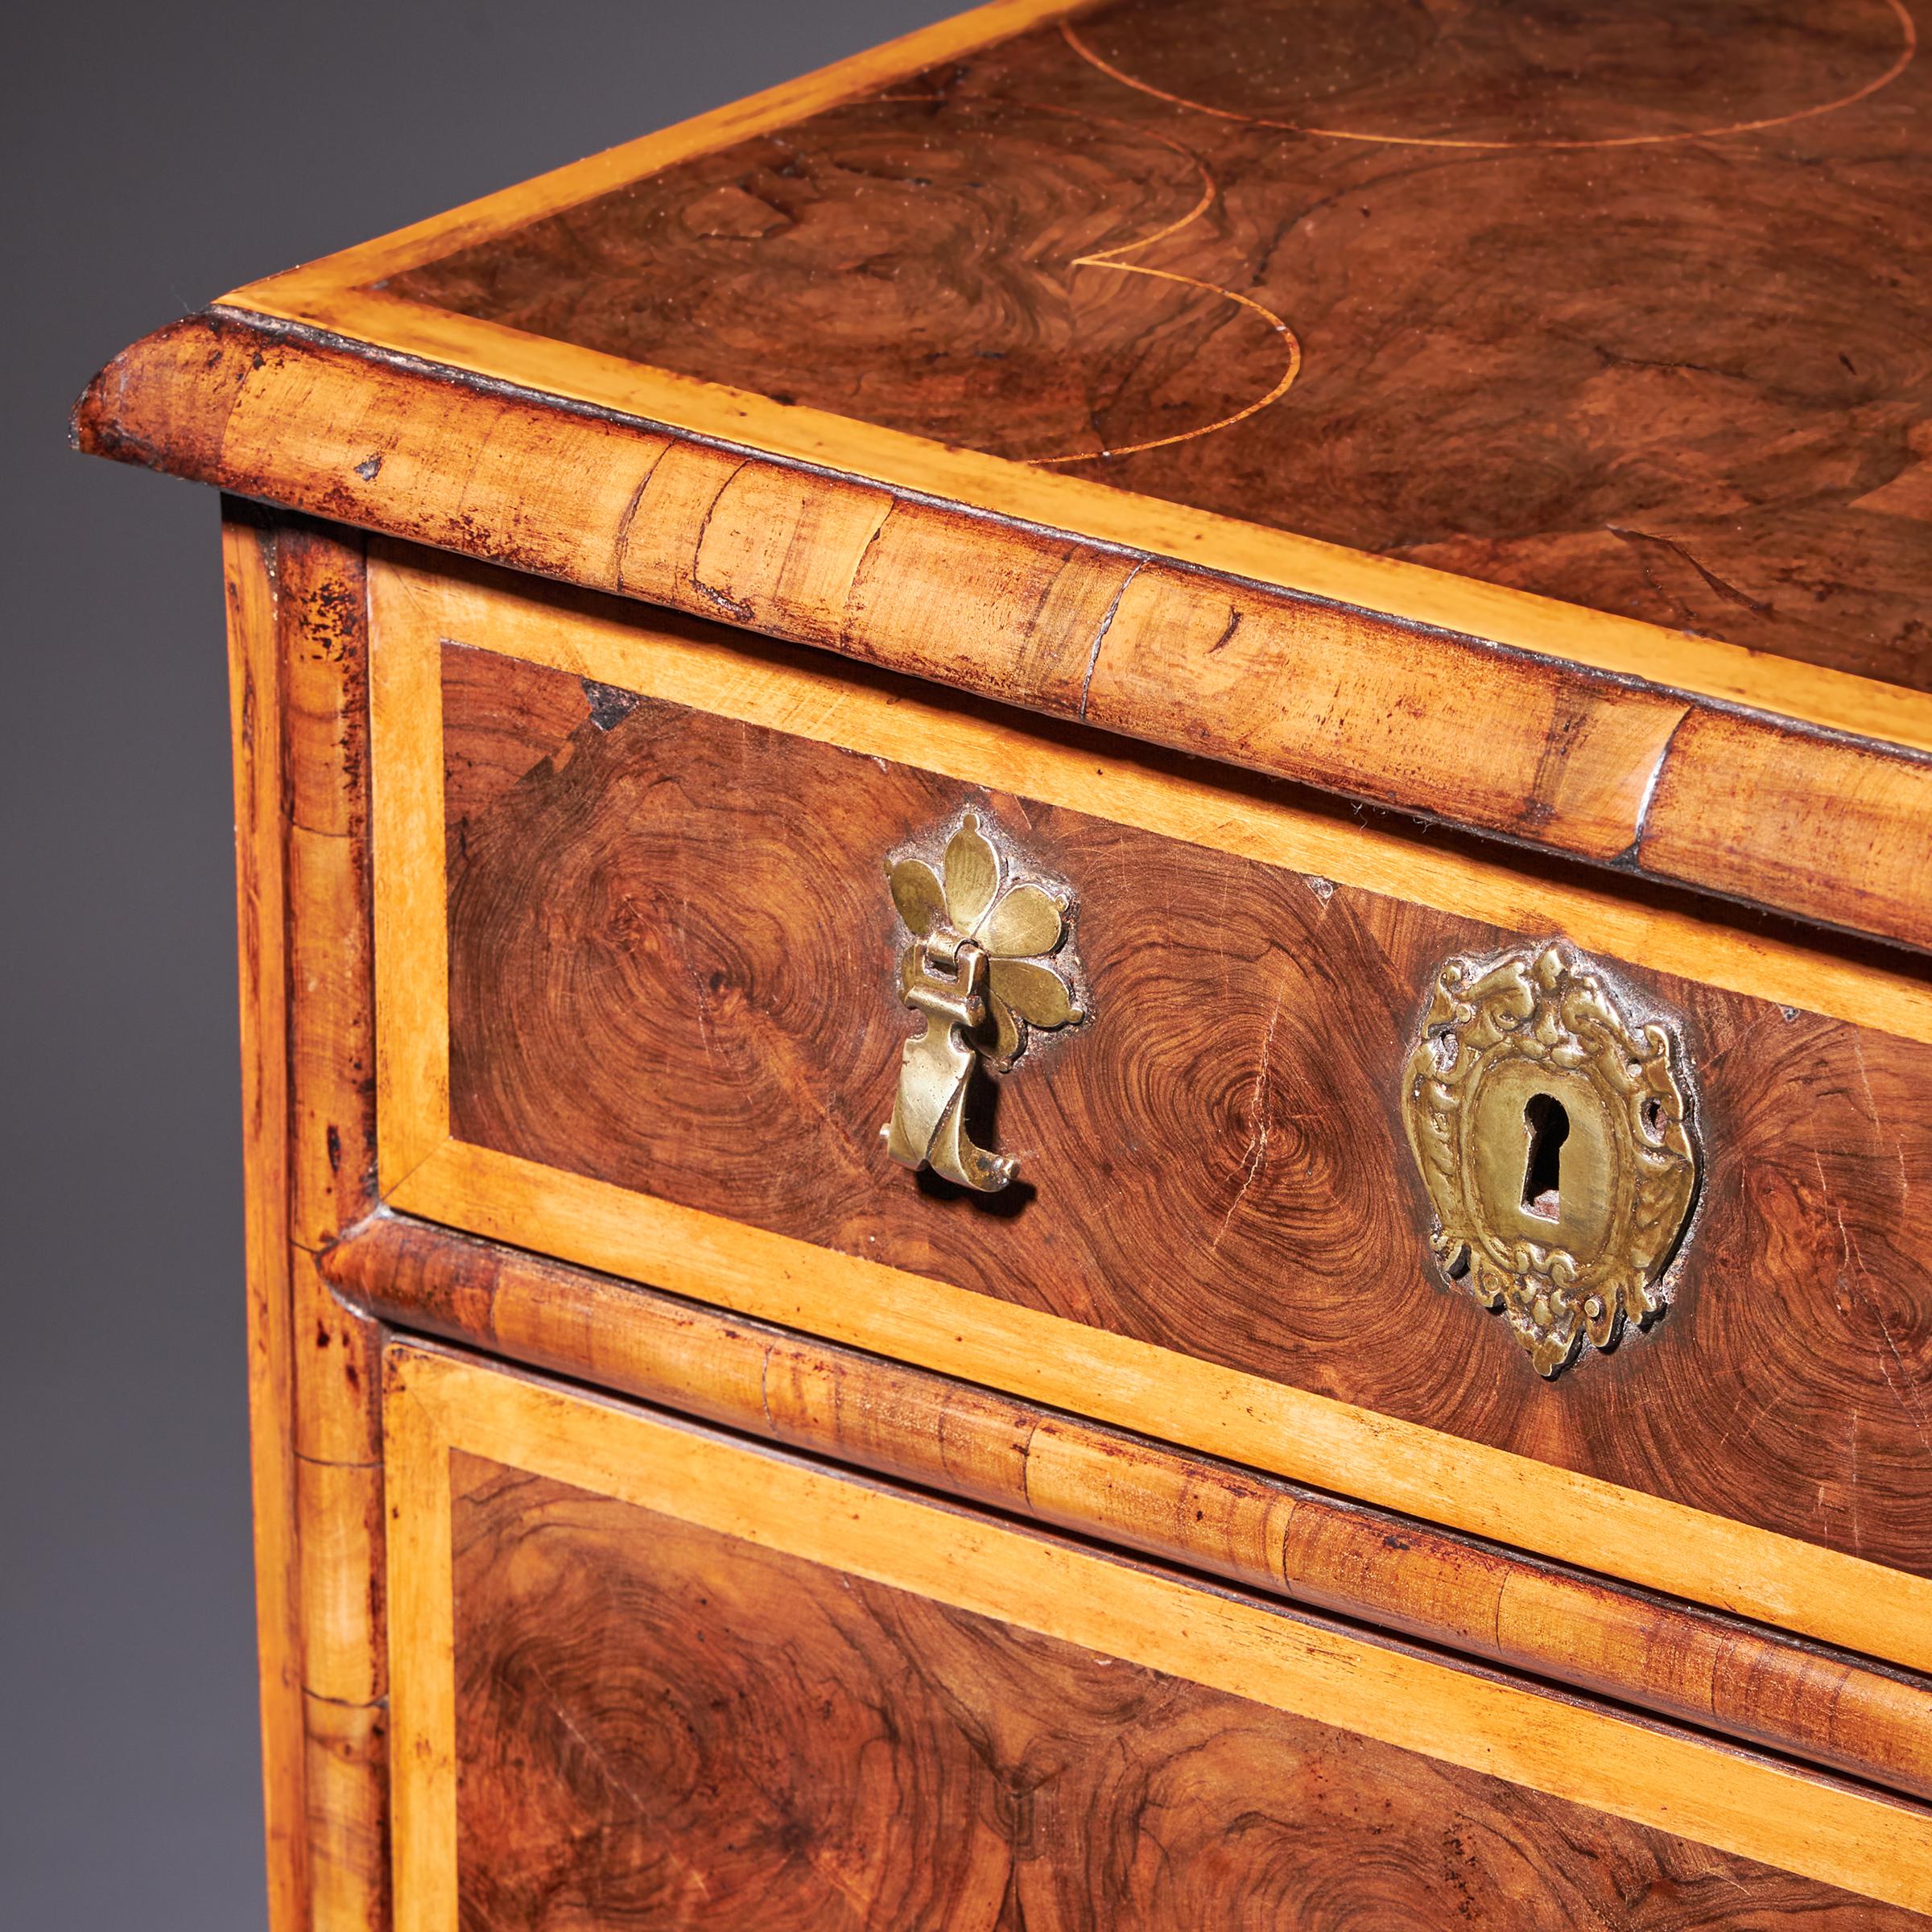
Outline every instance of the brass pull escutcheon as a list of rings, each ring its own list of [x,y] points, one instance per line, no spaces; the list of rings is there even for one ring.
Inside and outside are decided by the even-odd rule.
[[[900,997],[924,1022],[920,1032],[905,1044],[893,1114],[881,1133],[894,1160],[980,1192],[998,1192],[1016,1177],[1018,1162],[973,1142],[965,1118],[976,1070],[983,1060],[1000,1072],[1010,1069],[1027,1050],[1030,1030],[1059,1030],[1079,1025],[1086,1016],[1075,994],[1077,969],[1067,939],[1071,894],[1022,874],[981,831],[976,814],[968,811],[947,843],[938,867],[914,854],[891,858],[886,866],[894,902],[911,939],[899,963]]]
[[[1440,968],[1421,1033],[1408,1060],[1403,1100],[1408,1137],[1438,1217],[1431,1245],[1446,1278],[1505,1318],[1544,1377],[1554,1377],[1575,1360],[1586,1340],[1601,1350],[1615,1346],[1625,1321],[1645,1323],[1664,1307],[1662,1279],[1677,1252],[1696,1196],[1699,1166],[1678,1039],[1663,1023],[1628,1020],[1599,969],[1551,943],[1481,961],[1453,958]]]

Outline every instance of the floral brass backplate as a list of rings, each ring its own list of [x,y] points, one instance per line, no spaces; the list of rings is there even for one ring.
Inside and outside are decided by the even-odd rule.
[[[1628,1021],[1600,972],[1552,943],[1482,961],[1454,957],[1442,967],[1406,1071],[1403,1100],[1407,1135],[1437,1216],[1431,1246],[1446,1278],[1506,1320],[1544,1377],[1554,1377],[1575,1360],[1586,1340],[1601,1350],[1614,1348],[1626,1321],[1645,1323],[1665,1305],[1660,1283],[1678,1249],[1698,1191],[1699,1162],[1675,1036],[1661,1022]]]
[[[1016,1178],[1017,1162],[975,1144],[966,1128],[972,1083],[980,1063],[1004,1073],[1027,1051],[1030,1030],[1055,1030],[1077,1026],[1086,1018],[1075,992],[1077,973],[1068,939],[1069,893],[1034,878],[987,837],[976,813],[968,811],[947,840],[938,865],[916,854],[901,854],[886,861],[891,896],[911,939],[901,956],[898,980],[901,998],[924,1021],[920,1032],[905,1044],[893,1115],[881,1132],[893,1159],[981,1192],[997,1192]]]

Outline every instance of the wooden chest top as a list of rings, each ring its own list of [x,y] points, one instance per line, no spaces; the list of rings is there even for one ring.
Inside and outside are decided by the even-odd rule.
[[[1932,804],[1932,116],[1909,0],[1711,0],[1587,8],[1266,0],[1003,0],[816,75],[245,291],[124,357],[81,407],[85,441],[310,510],[806,642],[1325,789],[1913,946],[1932,942],[1932,906],[1918,858]]]
[[[1195,509],[1925,690],[1932,687],[1926,518],[1932,516],[1932,328],[1909,264],[1932,250],[1932,190],[1911,18],[1897,0],[1699,0],[1699,4],[1416,7],[1385,0],[1129,0],[1067,15],[464,246],[387,280],[392,294],[567,344]]]

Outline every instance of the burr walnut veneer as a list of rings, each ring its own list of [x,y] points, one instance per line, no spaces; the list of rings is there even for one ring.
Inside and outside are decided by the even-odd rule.
[[[1698,0],[1670,7],[1005,0],[782,89],[237,293],[128,349],[77,407],[80,446],[221,486],[235,724],[256,1510],[272,1924],[319,1928],[1335,1926],[1890,1927],[1932,1913],[1932,127],[1914,0]]]

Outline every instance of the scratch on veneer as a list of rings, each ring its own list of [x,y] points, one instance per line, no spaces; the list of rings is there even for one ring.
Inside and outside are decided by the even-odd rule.
[[[1633,860],[1641,863],[1641,851],[1657,791],[1680,731],[1692,713],[1691,707],[1686,705],[1679,712],[1657,753],[1650,772],[1647,774],[1634,817],[1634,831],[1628,851]]]
[[[1755,1430],[1786,1405],[1788,1396],[1785,1391],[1773,1393],[1769,1398],[1750,1405],[1742,1402],[1733,1403],[1718,1436],[1707,1454],[1713,1460],[1742,1429]]]
[[[1848,1033],[1866,1101],[1868,1117],[1875,1129],[1882,1129],[1883,1118],[1871,1085],[1860,1030],[1852,1028]],[[1890,1137],[1893,1143],[1893,1158],[1898,1169],[1900,1187],[1900,1203],[1901,1210],[1909,1207],[1911,1196],[1909,1165],[1905,1160],[1901,1137],[1895,1130]]]
[[[1860,1418],[1855,1411],[1849,1418],[1848,1468],[1847,1487],[1849,1518],[1848,1534],[1852,1552],[1858,1554],[1863,1550],[1859,1519],[1860,1488],[1858,1477],[1860,1433]]]
[[[617,526],[613,545],[613,564],[615,582],[619,589],[624,586],[625,566],[633,527],[649,485],[658,465],[671,445],[668,440],[659,445],[638,479]]]
[[[1701,1058],[1699,1065],[1699,1078],[1707,1086],[1715,1069],[1726,1060],[1739,1048],[1769,1028],[1781,1023],[1777,1013],[1765,1013],[1746,1024],[1730,1039],[1715,1051]]]
[[[897,497],[887,497],[877,520],[863,546],[848,579],[844,602],[844,622],[841,626],[841,642],[849,641],[852,602],[870,557],[879,543],[887,524],[899,506]]]
[[[1210,1253],[1216,1251],[1264,1164],[1271,1126],[1270,1113],[1272,1044],[1288,993],[1285,983],[1278,996],[1264,1034],[1254,1080],[1250,1092],[1250,1112],[1254,1123],[1242,1158],[1242,1179],[1210,1244]]]
[[[680,964],[696,996],[696,1013],[700,1039],[707,1062],[718,1064],[718,1054],[709,1022],[710,1003],[703,976],[691,957],[689,951],[689,922],[691,902],[688,897],[679,898],[679,917],[675,927]]]
[[[1922,1444],[1932,1449],[1932,1431],[1928,1430],[1924,1403],[1910,1368],[1898,1347],[1881,1304],[1872,1295],[1855,1284],[1848,1270],[1854,1269],[1861,1281],[1869,1283],[1869,1272],[1845,1220],[1843,1210],[1833,1197],[1820,1155],[1814,1151],[1813,1158],[1823,1198],[1833,1213],[1841,1240],[1841,1269],[1837,1278],[1839,1289],[1868,1311],[1883,1340],[1883,1352],[1876,1359],[1881,1376]]]
[[[759,1379],[761,1407],[768,1430],[774,1439],[779,1439],[780,1434],[770,1409],[769,1397],[769,1375],[774,1345],[768,1344],[761,1356]]]
[[[647,1802],[621,1775],[572,1718],[554,1684],[533,1662],[530,1672],[546,1693],[552,1713],[613,1787],[629,1800],[634,1811],[640,1816],[648,1814]]]
[[[1682,542],[1665,535],[1614,525],[1604,525],[1606,530],[1634,551],[1639,544],[1657,545],[1678,555],[1719,597],[1756,614],[1763,614],[1773,608],[1768,601],[1755,598],[1711,570]],[[1653,589],[1687,615],[1691,614],[1679,600],[1672,596],[1653,576],[1641,550],[1637,551],[1639,564]]]
[[[1923,1446],[1932,1449],[1932,1432],[1928,1431],[1922,1401],[1918,1399],[1911,1375],[1880,1307],[1868,1297],[1860,1295],[1878,1326],[1885,1348],[1897,1368],[1899,1379],[1895,1381],[1892,1373],[1880,1359],[1880,1373],[1894,1394]]]
[[[1227,646],[1232,640],[1242,621],[1244,613],[1231,605],[1228,621],[1214,643],[1208,646],[1206,655],[1213,656]]]
[[[713,517],[732,485],[749,464],[750,458],[744,458],[735,463],[705,509],[691,544],[691,581],[695,590],[731,613],[741,621],[749,621],[753,614],[749,605],[725,592],[704,582],[700,573],[702,553]]]
[[[1104,643],[1126,591],[1146,564],[1145,558],[1133,564],[1117,587],[1097,629],[1084,673],[1076,716],[1084,720],[1087,714],[1091,688]]]
[[[1031,1459],[1034,1443],[1042,1426],[1042,1419],[1036,1414],[1030,1422],[1024,1443],[1020,1446],[1019,1453],[1022,1495],[1024,1504],[1030,1514],[1038,1514],[1030,1489]]]
[[[1505,1655],[1502,1628],[1505,1606],[1514,1573],[1505,1573],[1499,1583],[1492,1598],[1492,1647],[1494,1653],[1499,1657]]]

